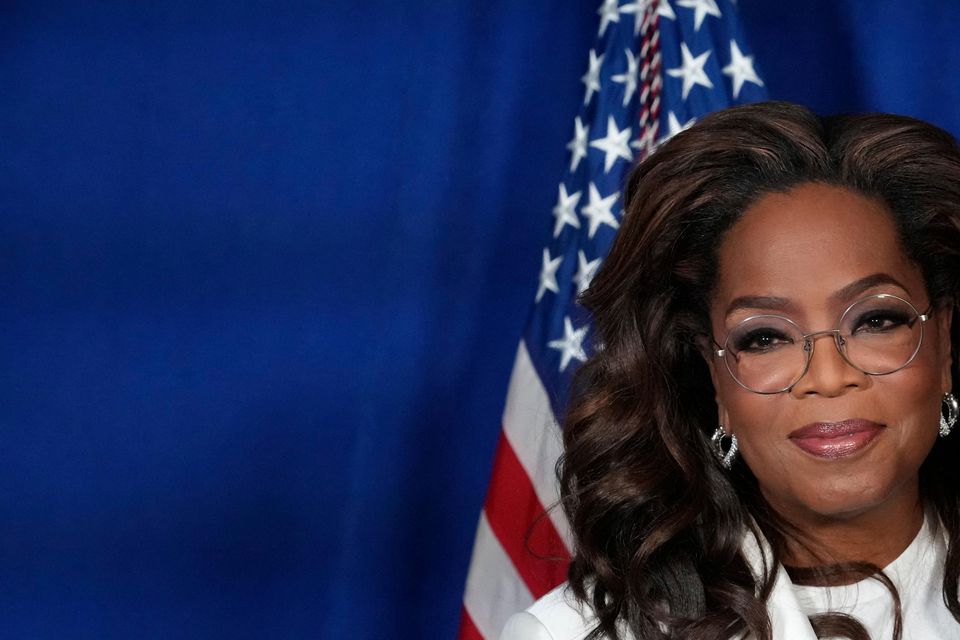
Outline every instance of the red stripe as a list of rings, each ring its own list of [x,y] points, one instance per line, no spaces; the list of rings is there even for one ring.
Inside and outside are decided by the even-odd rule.
[[[459,631],[457,636],[457,640],[485,640],[477,628],[467,610],[463,607],[461,615],[461,619]]]
[[[501,432],[494,463],[490,486],[485,505],[485,511],[492,530],[498,539],[534,598],[539,598],[564,581],[569,561],[569,554],[561,538],[538,498],[531,482],[505,435]]]

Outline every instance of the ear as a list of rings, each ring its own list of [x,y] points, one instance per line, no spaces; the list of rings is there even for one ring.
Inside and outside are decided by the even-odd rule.
[[[728,414],[722,396],[722,387],[720,383],[727,374],[719,357],[717,357],[711,341],[708,341],[700,351],[707,364],[715,394],[715,399],[718,409],[718,424],[723,425],[726,435],[732,435],[732,430]]]
[[[953,387],[952,378],[953,359],[952,352],[952,324],[955,307],[955,304],[950,304],[937,314],[938,342],[939,351],[938,356],[941,368],[941,389],[943,393],[947,393],[951,392]]]

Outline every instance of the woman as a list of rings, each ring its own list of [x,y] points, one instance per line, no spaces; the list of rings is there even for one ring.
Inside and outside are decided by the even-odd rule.
[[[886,114],[819,118],[804,108],[784,103],[763,103],[719,111],[671,140],[634,171],[627,185],[625,219],[615,245],[582,301],[594,318],[600,350],[579,372],[564,429],[565,455],[559,467],[562,501],[576,539],[568,583],[509,621],[502,640],[596,638],[810,639],[815,638],[960,638],[960,493],[957,437],[948,435],[957,417],[958,294],[960,290],[960,151],[950,135],[921,121]]]

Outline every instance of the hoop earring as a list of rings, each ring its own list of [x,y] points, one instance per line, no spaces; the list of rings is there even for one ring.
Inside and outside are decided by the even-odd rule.
[[[736,435],[730,435],[730,444],[725,452],[722,441],[726,435],[722,425],[719,425],[711,437],[711,442],[713,453],[721,463],[724,469],[730,469],[737,455],[738,449],[738,441]]]
[[[946,412],[946,418],[941,410],[939,432],[940,437],[947,437],[950,433],[960,414],[960,404],[955,396],[951,393],[946,393],[943,397],[942,402]]]

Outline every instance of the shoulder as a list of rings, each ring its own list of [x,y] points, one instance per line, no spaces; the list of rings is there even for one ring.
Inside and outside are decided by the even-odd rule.
[[[582,640],[596,627],[596,619],[590,607],[576,600],[567,583],[563,583],[537,601],[525,611],[514,615],[508,621],[500,636],[500,640]]]

